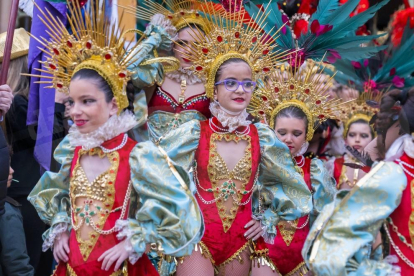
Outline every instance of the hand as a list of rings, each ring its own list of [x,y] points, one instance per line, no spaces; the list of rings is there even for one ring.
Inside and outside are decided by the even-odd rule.
[[[3,115],[7,113],[9,109],[11,104],[12,104],[13,98],[14,97],[11,88],[7,85],[1,85],[0,88],[0,115]]]
[[[110,249],[106,251],[99,257],[98,261],[102,261],[102,264],[101,269],[107,271],[108,271],[111,266],[115,263],[114,271],[117,271],[125,260],[129,257],[129,253],[126,248],[126,243],[128,242],[126,239],[121,242]]]
[[[262,228],[260,221],[259,221],[252,219],[252,220],[248,222],[245,226],[245,228],[249,228],[245,233],[244,235],[248,240],[251,239],[254,241],[261,237],[262,236],[264,231]]]
[[[69,244],[69,233],[66,231],[57,236],[55,240],[53,249],[53,253],[55,260],[59,263],[60,261],[64,262],[68,262],[68,253],[70,253]]]

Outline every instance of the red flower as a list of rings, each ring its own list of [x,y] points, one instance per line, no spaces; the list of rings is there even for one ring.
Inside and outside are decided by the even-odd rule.
[[[351,63],[355,69],[360,69],[362,66],[360,62],[351,61]]]
[[[333,29],[333,26],[331,25],[320,25],[319,21],[317,20],[313,20],[311,24],[311,32],[317,36],[323,35],[324,34]]]
[[[400,88],[404,87],[405,83],[405,79],[398,76],[394,76],[393,81],[392,79],[392,83],[393,83],[395,87]]]

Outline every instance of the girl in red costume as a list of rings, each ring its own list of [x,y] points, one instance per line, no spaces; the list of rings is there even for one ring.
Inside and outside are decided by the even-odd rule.
[[[193,190],[196,194],[197,201],[203,214],[205,229],[201,242],[192,254],[178,261],[177,275],[221,275],[232,276],[263,275],[278,275],[268,256],[267,243],[272,243],[276,235],[275,226],[280,219],[293,220],[306,214],[311,208],[311,196],[300,174],[296,172],[288,148],[278,140],[273,130],[263,124],[253,124],[247,119],[248,115],[246,109],[254,92],[257,81],[269,74],[279,57],[277,52],[271,52],[273,39],[264,40],[260,27],[266,17],[260,14],[255,26],[247,28],[240,24],[240,18],[230,21],[216,15],[209,34],[205,37],[197,37],[195,42],[187,44],[182,51],[184,57],[192,61],[194,70],[198,75],[206,77],[206,94],[212,101],[210,109],[214,117],[202,122],[195,120],[186,123],[171,131],[152,147],[148,149],[148,157],[160,151],[166,153],[166,159],[163,163],[169,163],[171,167],[177,171],[192,172],[182,181],[194,180]]]
[[[259,89],[252,103],[252,113],[260,117],[274,129],[278,138],[287,145],[296,163],[296,167],[303,177],[308,189],[313,195],[313,211],[308,215],[292,221],[280,221],[277,225],[279,235],[276,236],[274,244],[270,246],[269,256],[281,275],[311,275],[301,255],[301,251],[312,223],[324,206],[332,201],[335,190],[335,182],[329,174],[322,161],[316,158],[309,158],[304,156],[314,132],[320,122],[333,117],[333,112],[339,104],[339,100],[329,100],[326,95],[330,80],[324,84],[314,85],[321,75],[321,70],[312,70],[312,65],[309,70],[292,69],[274,74],[269,80],[269,84]]]
[[[127,132],[137,124],[133,114],[125,109],[130,106],[124,89],[131,73],[126,67],[135,59],[124,51],[125,37],[117,38],[119,31],[106,20],[104,11],[99,11],[98,5],[83,10],[76,4],[69,4],[70,12],[71,32],[60,22],[41,11],[47,28],[56,34],[45,51],[50,57],[43,72],[49,75],[51,86],[70,96],[70,115],[75,124],[55,152],[55,157],[62,167],[58,173],[46,172],[30,194],[28,199],[36,208],[41,219],[52,227],[44,234],[43,250],[53,248],[53,253],[58,265],[53,275],[99,275],[104,276],[127,275],[159,275],[145,254],[148,244],[154,243],[170,255],[181,256],[190,253],[198,239],[202,223],[197,205],[186,187],[162,183],[152,184],[151,175],[145,175],[145,169],[136,165],[139,161],[146,163],[139,155],[145,150],[145,144],[138,144],[129,138]],[[159,166],[160,173],[170,168]],[[80,17],[84,11],[85,21]]]
[[[379,102],[382,92],[367,91],[360,94],[358,98],[344,107],[339,116],[344,126],[343,135],[346,145],[350,148],[361,153],[362,153],[365,147],[375,138],[375,134],[373,126],[370,123],[371,118],[377,111],[377,109],[370,106],[366,102]],[[351,189],[369,170],[368,166],[363,169],[358,169],[343,165],[346,163],[350,163],[361,164],[348,150],[342,157],[330,159],[327,163],[327,165],[336,181],[337,185],[337,189]]]
[[[155,26],[162,26],[166,34],[172,39],[157,49],[163,52],[173,50],[173,56],[179,60],[180,65],[177,70],[165,72],[159,63],[142,66],[139,59],[131,79],[136,88],[144,88],[148,109],[148,131],[150,139],[155,142],[162,136],[184,123],[194,119],[205,120],[211,117],[209,107],[210,101],[206,95],[204,86],[205,80],[199,77],[189,68],[192,64],[188,59],[184,58],[177,49],[191,42],[197,37],[203,37],[209,30],[209,23],[199,10],[200,3],[194,0],[174,0],[166,1],[166,7],[151,0],[145,0],[141,6],[135,10],[127,9],[136,14],[137,18],[150,21],[146,32],[149,36]],[[153,45],[158,33],[154,36],[150,35],[147,45]],[[149,57],[154,58],[153,54],[149,53]],[[174,47],[173,40],[177,43]]]
[[[378,137],[377,140],[377,147],[380,153],[386,152],[385,161],[393,161],[398,164],[402,168],[407,179],[407,183],[406,187],[402,192],[401,202],[387,220],[386,231],[389,240],[390,248],[390,255],[395,255],[399,259],[397,264],[401,269],[401,275],[412,275],[414,272],[414,251],[413,247],[414,241],[414,214],[412,206],[414,196],[413,192],[414,178],[414,89],[407,91],[393,90],[384,95],[381,101],[381,105],[377,120]]]

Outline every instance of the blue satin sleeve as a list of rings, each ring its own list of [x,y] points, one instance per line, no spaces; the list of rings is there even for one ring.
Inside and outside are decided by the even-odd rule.
[[[380,162],[350,190],[339,191],[334,197],[333,202],[325,206],[312,226],[302,251],[302,255],[308,266],[317,275],[386,275],[392,272],[394,268],[392,264],[378,258],[372,258],[372,245],[383,222],[400,204],[402,193],[406,186],[407,179],[400,166],[392,162]]]
[[[310,224],[312,225],[316,218],[322,210],[326,205],[333,201],[333,198],[336,192],[336,183],[333,177],[331,177],[322,160],[316,158],[312,158],[310,166],[310,172],[311,184],[313,192],[313,209],[310,215]]]
[[[154,50],[171,50],[173,43],[173,39],[177,33],[173,26],[169,26],[170,22],[169,20],[163,19],[163,15],[156,15],[160,18],[154,19],[149,23],[144,33],[146,37],[145,39],[141,41],[138,47],[134,49],[134,64],[127,68],[132,71],[131,79],[134,86],[141,89],[147,87],[155,85],[161,85],[164,77],[164,71],[163,66],[160,62],[144,65],[140,64],[144,61],[155,58]]]
[[[163,254],[179,257],[191,254],[194,247],[201,239],[204,228],[202,216],[192,191],[193,182],[188,171],[192,163],[194,152],[198,145],[199,135],[199,128],[197,123],[190,122],[172,131],[160,141],[158,145],[149,141],[137,144],[130,155],[131,175],[133,186],[139,197],[139,203],[140,207],[133,217],[129,219],[128,227],[131,234],[131,243],[135,252],[140,253],[145,252],[146,244],[157,243]]]
[[[258,182],[258,188],[255,192],[253,202],[253,210],[256,215],[261,218],[262,225],[266,227],[266,232],[264,236],[266,242],[273,243],[276,235],[276,226],[279,220],[293,220],[309,213],[312,209],[312,196],[302,176],[296,171],[291,154],[287,146],[278,139],[274,131],[266,125],[259,123],[255,125],[258,131],[261,150],[261,159],[259,169]],[[263,206],[260,214],[258,213],[260,201]]]
[[[43,222],[51,227],[42,235],[45,240],[59,223],[65,223],[69,226],[71,225],[70,212],[71,211],[69,193],[70,173],[71,165],[74,155],[74,148],[70,146],[67,136],[57,147],[54,153],[54,158],[62,165],[58,173],[48,171],[44,173],[29,195],[27,200],[34,206]]]

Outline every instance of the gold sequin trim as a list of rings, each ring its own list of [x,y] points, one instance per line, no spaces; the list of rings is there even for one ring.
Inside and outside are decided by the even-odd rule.
[[[123,266],[124,267],[112,273],[110,276],[128,276],[127,266],[127,262],[125,261]],[[73,269],[68,263],[67,266],[67,271],[66,276],[77,276],[76,272]]]
[[[280,221],[277,225],[277,226],[282,237],[282,238],[287,246],[291,246],[290,245],[293,240],[296,230],[297,225],[299,220],[297,219],[296,218],[293,222],[292,220],[290,225],[287,221]]]
[[[218,180],[239,180],[242,186],[240,190],[244,190],[250,179],[252,171],[251,141],[251,137],[246,135],[247,136],[240,137],[234,134],[221,134],[213,133],[210,140],[210,149],[208,169],[209,179],[210,179],[214,195],[217,200],[216,203],[223,227],[225,233],[229,230],[237,214],[239,205],[232,199],[233,203],[229,213],[228,214],[223,202],[223,198],[220,198],[220,189],[221,185]],[[219,154],[217,150],[216,141],[220,141],[224,139],[226,142],[233,141],[237,143],[243,140],[247,142],[248,144],[245,150],[245,154],[238,162],[232,171],[229,170],[224,160]],[[237,194],[239,202],[243,199],[243,194]]]
[[[243,264],[243,260],[241,256],[240,256],[242,252],[246,250],[249,245],[249,242],[247,242],[239,249],[230,257],[221,264],[216,267],[220,268],[228,264],[234,260],[236,259],[242,264]]]
[[[99,148],[95,148],[88,151],[84,150],[80,150],[78,154],[78,159],[73,171],[74,173],[70,183],[70,195],[73,215],[73,227],[76,232],[76,238],[84,261],[87,260],[96,243],[99,238],[100,234],[93,230],[90,231],[88,240],[82,240],[79,229],[83,225],[81,223],[89,225],[85,214],[91,215],[91,211],[93,215],[99,216],[98,222],[93,222],[98,229],[102,230],[113,206],[115,199],[115,181],[119,166],[119,155],[117,151],[111,152],[106,154]],[[90,183],[84,171],[80,165],[80,160],[81,156],[86,154],[93,155],[97,155],[101,158],[107,157],[111,164],[109,169],[97,177]],[[77,197],[85,197],[85,201],[93,201],[93,200],[102,202],[102,206],[97,207],[90,204],[86,204],[83,206],[76,206],[75,203]],[[83,218],[79,215],[83,212]]]
[[[269,249],[267,248],[261,250],[257,250],[256,248],[256,244],[255,242],[250,240],[249,242],[249,246],[251,253],[250,257],[251,261],[251,266],[252,268],[256,266],[257,265],[259,269],[261,265],[262,266],[266,266],[270,267],[273,271],[277,273],[277,275],[281,275],[278,270],[276,266],[270,258],[268,257]]]
[[[305,262],[302,262],[298,265],[291,271],[287,274],[284,276],[291,276],[298,272],[300,276],[306,275],[309,271],[309,270],[306,265]]]
[[[409,232],[411,240],[412,245],[414,246],[414,211],[413,208],[409,218],[408,224]],[[411,194],[411,206],[414,206],[414,180],[412,180],[410,184]]]

